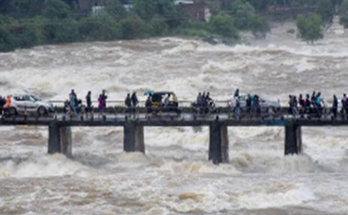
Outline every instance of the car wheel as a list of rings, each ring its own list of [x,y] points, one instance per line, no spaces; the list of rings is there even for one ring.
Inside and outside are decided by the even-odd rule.
[[[10,108],[9,109],[9,114],[12,115],[16,115],[17,113],[17,112],[16,108],[12,107]]]
[[[39,115],[45,115],[47,112],[46,108],[44,107],[39,107],[38,112]]]

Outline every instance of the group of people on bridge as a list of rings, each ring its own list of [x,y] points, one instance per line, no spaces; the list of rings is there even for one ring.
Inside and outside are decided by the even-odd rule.
[[[320,92],[314,92],[311,94],[299,94],[299,96],[293,95],[289,95],[289,105],[288,114],[295,116],[314,116],[320,118],[324,114],[326,115],[331,114],[335,119],[340,114],[346,117],[348,110],[348,99],[345,93],[340,101],[336,95],[333,95],[332,106],[328,107]],[[265,100],[256,95],[246,94],[248,95],[240,95],[239,89],[237,89],[234,94],[233,98],[230,102],[230,109],[229,111],[233,113],[234,117],[239,119],[243,112],[249,116],[255,113],[259,116],[261,113],[261,108],[265,109]],[[173,92],[155,92],[149,91],[152,92],[149,94],[145,103],[145,107],[148,113],[156,113],[160,111],[170,110],[179,113],[178,108],[179,101]],[[79,99],[75,91],[72,89],[67,100],[64,103],[64,107],[65,113],[71,113],[71,115],[76,115],[79,113],[89,113],[93,111],[92,96],[92,92],[88,91],[85,99],[86,101],[85,106],[80,98]],[[195,103],[194,101],[191,105],[192,111],[195,113],[218,113],[221,111],[216,106],[214,101],[211,97],[209,92],[198,93]],[[139,104],[137,93],[133,92],[132,94],[128,93],[124,101],[127,114],[134,113]],[[108,97],[105,90],[102,90],[98,97],[98,109],[99,113],[103,114],[107,106],[107,101]],[[11,107],[12,103],[12,96],[8,94],[7,98],[0,96],[0,114],[4,115],[5,111]],[[340,103],[342,108],[339,110]]]
[[[69,95],[69,100],[65,101],[64,106],[65,113],[66,112],[73,114],[77,115],[75,114],[85,111],[87,113],[91,112],[93,110],[92,101],[92,94],[89,90],[86,96],[86,106],[84,111],[83,109],[82,100],[78,98],[76,92],[72,89]],[[98,100],[98,109],[100,113],[104,113],[107,104],[106,103],[108,97],[105,90],[102,90],[102,93],[99,95]]]
[[[296,116],[297,115],[312,114],[318,116],[316,117],[321,117],[323,113],[332,113],[333,117],[336,118],[339,110],[338,111],[339,101],[336,95],[333,95],[333,99],[332,106],[331,108],[326,107],[327,105],[322,97],[321,92],[317,92],[317,93],[314,91],[311,96],[307,93],[305,98],[301,93],[298,98],[294,95],[289,95],[289,114]],[[345,93],[341,100],[342,107],[341,110],[341,114],[345,115],[348,111],[348,99]]]

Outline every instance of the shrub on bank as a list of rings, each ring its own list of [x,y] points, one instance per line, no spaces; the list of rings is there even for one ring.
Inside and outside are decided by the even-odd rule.
[[[16,44],[14,35],[9,32],[8,30],[0,28],[0,51],[5,52],[7,52],[15,50],[17,48],[17,44]]]

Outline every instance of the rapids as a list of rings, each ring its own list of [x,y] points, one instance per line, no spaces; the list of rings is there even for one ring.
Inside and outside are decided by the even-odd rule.
[[[123,154],[123,133],[121,128],[73,128],[73,160],[60,155],[47,155],[47,127],[1,127],[0,132],[0,214],[142,214],[146,215],[203,214],[289,215],[294,214],[348,214],[348,137],[346,128],[303,128],[304,155],[283,157],[284,131],[280,128],[229,128],[230,152],[230,164],[214,165],[208,162],[208,127],[198,131],[191,128],[145,128],[146,155],[139,153]],[[276,24],[266,41],[249,40],[248,44],[230,47],[223,45],[215,46],[191,39],[169,38],[114,42],[79,43],[72,44],[44,46],[7,53],[0,53],[0,95],[27,92],[34,93],[46,99],[57,100],[65,99],[73,88],[82,99],[90,89],[95,100],[102,89],[106,89],[111,100],[124,100],[126,93],[137,91],[139,96],[146,90],[173,90],[181,100],[194,100],[198,92],[209,91],[214,99],[226,102],[238,87],[243,92],[256,92],[265,97],[286,103],[288,94],[310,93],[314,90],[320,91],[328,102],[335,92],[340,98],[347,90],[348,50],[346,45],[348,41],[347,33],[337,23],[325,32],[325,39],[313,45],[308,45],[285,31],[294,27],[292,23]]]

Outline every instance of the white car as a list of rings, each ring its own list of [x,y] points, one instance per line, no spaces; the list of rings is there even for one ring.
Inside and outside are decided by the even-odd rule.
[[[50,112],[53,112],[54,108],[53,104],[49,101],[45,101],[33,95],[25,94],[21,95],[13,95],[12,98],[11,106],[9,109],[9,115],[13,115],[27,111],[27,113],[37,113],[40,115],[44,115]]]
[[[281,104],[280,106],[279,102],[273,101],[268,100],[263,98],[264,97],[259,97],[260,106],[261,108],[261,112],[267,112],[268,109],[271,108],[275,111],[279,111],[281,108]],[[247,95],[243,95],[245,94],[239,96],[239,98],[240,106],[243,111],[246,110],[246,105]],[[232,98],[232,99],[228,101],[228,106],[232,109],[236,106],[237,100],[236,102],[236,98]],[[254,96],[255,95],[251,95],[252,99]]]

